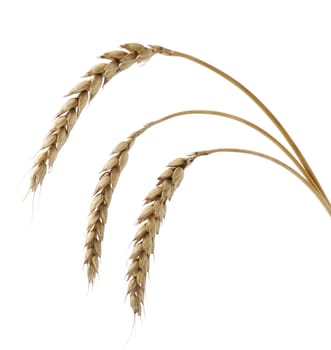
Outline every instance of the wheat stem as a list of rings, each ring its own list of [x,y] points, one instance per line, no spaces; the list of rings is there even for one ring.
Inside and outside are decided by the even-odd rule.
[[[248,96],[269,118],[281,133],[295,153],[301,163],[306,170],[310,181],[315,184],[315,187],[320,191],[321,195],[325,197],[325,201],[329,203],[328,205],[331,206],[330,202],[318,180],[307,161],[298,147],[294,141],[286,130],[273,113],[263,104],[261,100],[256,97],[253,93],[238,81],[226,73],[219,69],[206,62],[195,57],[181,52],[168,49],[161,46],[155,45],[150,45],[157,51],[162,54],[170,56],[174,56],[184,58],[196,63],[216,73],[224,78],[238,88]]]
[[[305,176],[309,179],[309,175],[306,170],[302,165],[292,154],[285,146],[274,137],[263,129],[255,124],[245,119],[232,114],[227,113],[219,111],[209,110],[185,110],[187,111],[182,111],[171,114],[157,120],[149,123],[144,126],[144,132],[148,128],[154,125],[158,124],[162,122],[179,116],[200,114],[205,115],[213,115],[222,117],[236,121],[245,125],[255,130],[264,136],[277,146],[291,160],[302,173]],[[314,187],[316,185],[313,183]],[[316,187],[317,191],[319,189]]]
[[[315,186],[299,173],[294,169],[278,159],[263,153],[245,149],[231,148],[218,148],[209,150],[206,151],[194,152],[189,156],[198,157],[215,153],[225,152],[249,154],[255,156],[263,158],[272,162],[282,167],[287,170],[295,176],[301,181],[314,193],[321,203],[325,208],[331,217],[331,208],[328,201],[326,199],[316,188]]]

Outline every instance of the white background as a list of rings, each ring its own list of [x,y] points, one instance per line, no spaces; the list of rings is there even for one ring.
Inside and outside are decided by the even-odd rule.
[[[281,152],[254,131],[228,120],[207,116],[182,117],[151,129],[136,142],[114,195],[105,236],[100,274],[93,288],[89,290],[83,265],[85,230],[90,201],[99,172],[113,147],[145,123],[179,110],[207,108],[237,114],[258,124],[279,137],[273,125],[249,99],[221,78],[201,67],[182,59],[157,56],[141,67],[135,66],[117,76],[98,95],[84,112],[59,155],[52,172],[47,178],[32,210],[32,195],[22,202],[29,185],[29,169],[54,116],[65,100],[61,97],[70,90],[87,70],[98,62],[97,56],[127,42],[157,44],[194,55],[211,63],[233,76],[254,92],[277,116],[299,145],[327,192],[331,195],[330,140],[331,21],[328,1],[82,1],[3,1],[0,6],[1,64],[1,228],[0,349],[190,349],[331,349],[331,224],[327,213],[312,193],[291,174],[269,162],[246,155],[216,154],[196,161],[186,172],[185,178],[168,207],[167,216],[156,241],[156,252],[147,286],[145,312],[141,320],[137,319],[132,334],[133,318],[129,305],[125,300],[127,259],[130,253],[129,244],[136,230],[135,221],[141,210],[143,199],[169,161],[193,151],[217,147],[243,147],[265,152],[285,160]]]

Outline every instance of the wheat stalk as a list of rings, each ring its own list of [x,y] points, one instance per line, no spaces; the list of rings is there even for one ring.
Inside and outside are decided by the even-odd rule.
[[[104,235],[105,226],[107,221],[109,207],[111,202],[112,196],[122,171],[127,163],[129,152],[137,137],[153,126],[174,118],[181,116],[198,114],[203,115],[213,115],[233,120],[251,128],[258,132],[268,139],[284,152],[302,174],[306,175],[305,170],[299,162],[293,156],[287,148],[271,135],[261,128],[247,120],[231,114],[219,111],[207,110],[188,110],[174,113],[153,121],[145,125],[140,129],[129,136],[126,141],[121,142],[111,151],[111,156],[100,172],[99,180],[92,197],[92,201],[88,218],[87,233],[85,244],[86,253],[84,263],[87,267],[88,282],[92,284],[97,274],[101,255],[101,245]]]
[[[160,54],[168,56],[178,57],[186,59],[202,66],[212,71],[225,79],[236,87],[240,90],[247,96],[260,108],[276,127],[284,137],[292,149],[302,165],[305,169],[309,181],[317,188],[321,195],[331,208],[331,204],[329,200],[317,178],[301,151],[287,131],[281,123],[276,117],[262,101],[247,88],[245,86],[228,74],[212,65],[200,59],[188,54],[181,52],[173,50],[157,45],[151,45],[152,48]]]
[[[153,48],[134,43],[130,43],[121,46],[122,50],[111,51],[103,54],[99,57],[109,62],[100,63],[91,68],[84,76],[86,79],[77,84],[66,96],[70,97],[56,115],[51,128],[43,142],[41,147],[34,161],[30,183],[30,191],[35,192],[39,186],[41,186],[47,171],[50,171],[60,150],[67,140],[72,129],[83,110],[86,106],[96,95],[100,89],[102,87],[117,74],[130,67],[135,63],[140,63],[145,61],[152,57],[157,51]]]
[[[149,271],[150,261],[150,255],[154,254],[155,237],[159,232],[161,224],[165,216],[167,207],[166,204],[172,197],[184,177],[184,169],[197,158],[215,153],[226,152],[247,154],[259,157],[270,161],[289,171],[307,186],[316,196],[322,203],[331,216],[331,209],[324,197],[320,193],[307,179],[294,169],[283,162],[275,158],[263,153],[245,149],[231,148],[219,148],[209,150],[190,153],[186,158],[178,158],[168,164],[168,168],[158,177],[158,181],[156,186],[145,198],[145,206],[136,223],[140,225],[133,240],[133,249],[129,259],[131,260],[127,274],[128,284],[127,293],[130,297],[130,305],[135,315],[141,316],[142,308],[144,304],[144,299],[147,275]]]

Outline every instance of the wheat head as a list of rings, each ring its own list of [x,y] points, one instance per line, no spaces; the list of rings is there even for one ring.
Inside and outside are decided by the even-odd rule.
[[[128,160],[128,153],[135,140],[135,136],[130,136],[127,140],[120,143],[112,150],[111,157],[106,163],[101,171],[98,183],[95,189],[88,219],[87,234],[85,244],[86,250],[84,264],[87,264],[87,270],[88,280],[92,285],[98,271],[99,263],[101,256],[101,243],[104,237],[104,230],[108,214],[108,210],[114,190],[117,184],[120,175]]]
[[[145,207],[138,218],[136,223],[140,225],[133,240],[134,245],[132,253],[129,258],[131,262],[127,273],[128,285],[127,293],[130,297],[130,304],[134,314],[141,315],[144,298],[146,280],[149,269],[149,261],[150,255],[154,253],[154,243],[156,234],[159,233],[160,225],[166,214],[166,204],[172,197],[175,191],[180,184],[184,176],[184,170],[196,158],[193,156],[186,158],[178,158],[169,163],[166,170],[158,177],[158,181],[156,187],[145,197]]]
[[[42,183],[47,172],[51,169],[60,150],[67,140],[72,129],[81,113],[86,106],[96,95],[103,86],[118,73],[128,68],[135,63],[140,63],[146,61],[154,55],[157,51],[151,47],[146,47],[136,43],[129,43],[121,46],[121,50],[110,51],[99,56],[109,62],[100,63],[91,68],[84,76],[86,79],[77,84],[66,96],[70,97],[56,115],[51,128],[44,140],[40,149],[34,161],[30,181],[30,191],[35,192]]]

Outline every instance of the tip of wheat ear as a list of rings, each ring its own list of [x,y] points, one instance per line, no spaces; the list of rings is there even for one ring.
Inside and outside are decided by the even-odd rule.
[[[149,271],[149,267],[150,255],[154,253],[154,243],[156,234],[159,233],[160,225],[164,218],[166,213],[166,204],[171,198],[183,179],[184,175],[184,170],[194,159],[194,157],[178,158],[169,163],[166,170],[158,177],[158,181],[155,188],[152,189],[145,198],[145,206],[137,220],[139,227],[133,240],[134,246],[130,258],[131,262],[127,273],[128,285],[127,293],[130,297],[130,304],[134,314],[141,315],[142,309],[144,302],[145,287],[147,275]]]
[[[84,80],[79,83],[65,95],[69,98],[56,115],[50,130],[45,138],[43,143],[34,161],[32,169],[32,174],[30,178],[30,191],[35,192],[42,183],[47,172],[50,171],[60,150],[67,140],[71,131],[83,110],[86,106],[96,95],[101,88],[118,73],[128,68],[135,63],[140,63],[146,61],[156,53],[158,49],[151,47],[146,47],[140,44],[134,43],[129,43],[121,46],[121,49],[104,53],[99,57],[109,61],[97,64],[93,67],[83,76]]]

